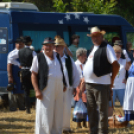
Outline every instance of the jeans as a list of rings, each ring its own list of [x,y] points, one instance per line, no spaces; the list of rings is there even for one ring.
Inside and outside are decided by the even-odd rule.
[[[124,96],[125,93],[125,89],[113,89],[113,104],[115,107],[115,103],[116,97],[119,99],[121,106],[123,106]],[[112,103],[110,102],[109,101],[109,106],[112,106]]]

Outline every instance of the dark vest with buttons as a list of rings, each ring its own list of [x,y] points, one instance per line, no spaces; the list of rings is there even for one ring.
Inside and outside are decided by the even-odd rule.
[[[33,50],[32,50],[29,48],[23,48],[19,50],[19,55],[20,65],[26,67],[31,67],[33,58]]]
[[[43,53],[42,52],[38,54],[37,53],[38,65],[38,69],[39,67],[38,72],[38,79],[39,89],[42,90],[47,86],[48,79],[48,75],[49,69],[46,59]],[[64,76],[62,63],[61,62],[59,54],[56,55],[58,56],[56,56],[60,64],[61,69],[63,76],[63,83],[65,87],[66,85],[65,76]]]
[[[106,42],[102,42],[102,43],[98,49],[99,50],[96,50],[94,54],[93,65],[93,70],[94,74],[98,77],[100,77],[104,75],[106,75],[112,72],[112,66],[109,62],[107,58],[107,43]],[[90,52],[94,49],[92,47],[92,50]]]

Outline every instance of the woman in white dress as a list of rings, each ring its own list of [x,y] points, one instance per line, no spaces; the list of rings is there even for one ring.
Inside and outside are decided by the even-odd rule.
[[[127,121],[134,120],[134,61],[128,71],[128,78],[126,86],[125,94],[124,99],[123,109],[125,113],[125,121]],[[133,56],[134,58],[134,54],[133,52]]]

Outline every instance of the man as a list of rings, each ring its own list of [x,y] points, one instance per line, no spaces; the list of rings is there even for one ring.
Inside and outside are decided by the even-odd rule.
[[[18,107],[19,109],[20,110],[25,110],[24,99],[24,92],[21,88],[21,85],[20,80],[18,74],[20,70],[21,69],[17,66],[13,65],[14,63],[10,60],[11,56],[15,54],[15,53],[19,53],[17,52],[24,47],[24,41],[23,37],[19,37],[21,38],[17,38],[15,42],[15,49],[8,54],[7,63],[8,80],[8,83],[13,84],[15,84],[15,86],[13,90],[14,91],[8,91],[9,105],[10,111],[16,111]]]
[[[59,55],[55,52],[53,51],[54,47],[54,40],[53,40],[49,37],[45,39],[42,45],[43,45],[43,52],[39,53],[33,60],[32,67],[31,66],[32,78],[32,83],[35,91],[36,99],[37,97],[36,110],[36,134],[62,134],[63,113],[63,91],[66,91],[66,84],[64,75],[63,70],[62,64]]]
[[[71,109],[71,104],[72,94],[76,92],[76,87],[79,85],[80,81],[79,73],[78,72],[75,64],[73,60],[70,56],[65,54],[64,51],[64,50],[66,46],[66,45],[63,39],[61,38],[56,38],[55,43],[55,50],[61,57],[61,59],[63,67],[65,78],[67,85],[67,90],[68,91],[64,92],[63,97],[63,103],[64,101],[63,108],[63,129],[66,131],[70,131],[70,125]]]
[[[27,36],[25,36],[25,47],[16,53],[14,54],[10,57],[13,64],[14,63],[16,65],[18,65],[21,69],[20,75],[20,79],[22,84],[22,89],[24,90],[25,100],[26,107],[26,111],[28,114],[31,113],[30,110],[30,99],[29,94],[30,96],[30,90],[33,89],[31,81],[31,74],[30,70],[29,70],[32,64],[33,57],[36,56],[36,52],[30,49],[31,43],[32,45],[32,41],[31,37]],[[19,62],[15,59],[19,58],[19,61],[21,62]]]
[[[78,35],[74,35],[71,37],[72,43],[72,44],[73,45],[69,46],[69,50],[70,50],[73,56],[72,57],[75,62],[76,60],[76,51],[78,48],[80,36]]]
[[[93,27],[92,29],[91,27],[91,34],[88,34],[88,36],[90,36],[94,45],[89,55],[83,71],[86,84],[87,94],[87,99],[88,115],[89,119],[90,127],[91,134],[108,134],[108,110],[109,94],[110,89],[112,93],[112,90],[113,84],[115,77],[117,74],[119,70],[119,65],[116,58],[115,53],[113,49],[110,45],[103,41],[103,36],[105,33],[105,31],[99,31],[101,30],[97,27]],[[113,75],[111,76],[110,77],[110,72]],[[99,116],[98,114],[99,112]]]

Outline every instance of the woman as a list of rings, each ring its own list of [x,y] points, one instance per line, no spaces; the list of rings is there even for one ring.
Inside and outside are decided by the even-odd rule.
[[[126,86],[125,95],[124,100],[123,109],[125,113],[125,121],[127,121],[134,120],[134,62],[133,62],[129,70],[128,71],[128,78]],[[134,58],[134,54],[133,52],[133,56]]]
[[[123,105],[124,95],[125,91],[126,83],[125,85],[126,81],[126,77],[125,79],[126,73],[126,63],[127,63],[126,59],[122,59],[121,56],[122,50],[120,46],[116,45],[113,47],[113,48],[115,52],[118,62],[120,65],[120,69],[116,77],[115,78],[113,88],[113,105],[115,105],[115,102],[116,96],[119,100],[122,107]]]
[[[79,100],[81,97],[82,99],[82,100],[87,107],[87,103],[86,92],[84,82],[83,76],[83,72],[84,64],[87,58],[87,50],[83,48],[78,48],[76,52],[76,55],[77,59],[75,63],[78,71],[79,73],[80,79],[81,77],[81,82],[77,88],[76,91],[76,96],[74,98],[75,102],[75,106],[76,104]],[[80,120],[78,120],[73,118],[73,121],[77,122],[77,128],[81,128],[81,123],[82,121]],[[83,127],[87,127],[86,124],[86,120],[83,120],[83,126]]]

